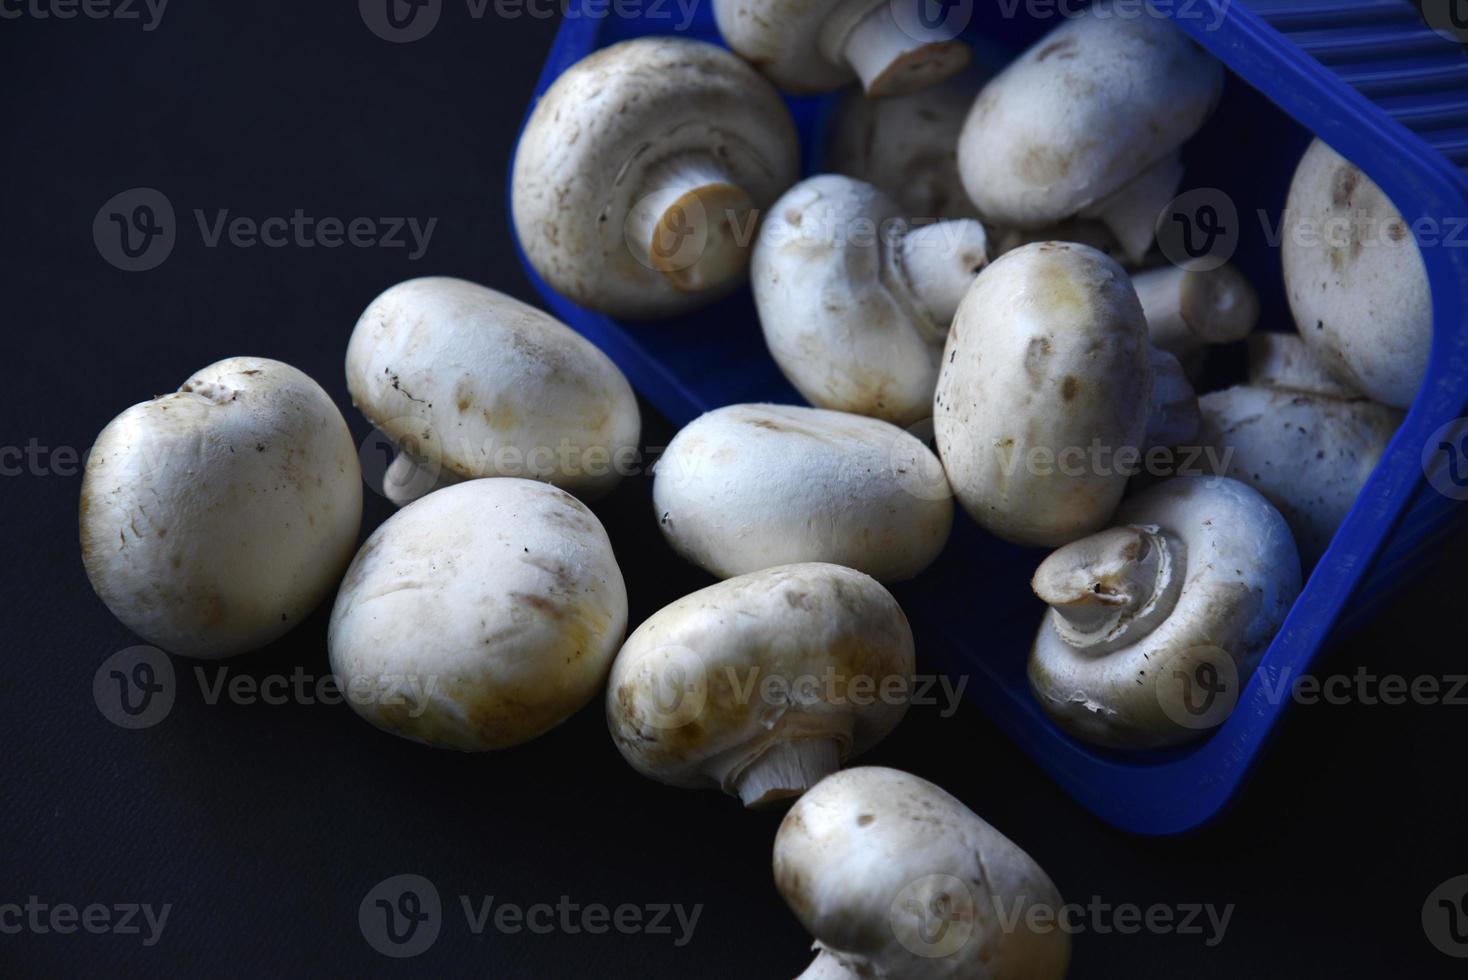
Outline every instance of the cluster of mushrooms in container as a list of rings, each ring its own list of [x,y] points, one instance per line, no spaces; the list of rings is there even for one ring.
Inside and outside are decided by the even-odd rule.
[[[1429,288],[1417,250],[1282,246],[1296,333],[1258,331],[1258,294],[1233,266],[1191,271],[1158,261],[1153,224],[1183,181],[1179,150],[1216,107],[1223,68],[1166,19],[1086,15],[1067,21],[991,80],[978,77],[961,42],[904,33],[886,5],[785,4],[775,0],[717,0],[718,23],[732,51],[675,36],[637,39],[600,50],[564,72],[534,109],[514,165],[513,222],[530,262],[553,287],[585,308],[641,320],[693,312],[749,281],[771,357],[812,407],[745,403],[711,411],[679,432],[656,466],[651,515],[676,553],[724,581],[675,601],[627,633],[628,595],[606,531],[588,505],[618,480],[610,460],[637,451],[641,421],[631,386],[609,358],[558,320],[489,288],[453,278],[419,278],[390,287],[362,313],[345,354],[355,407],[403,448],[384,480],[398,511],[354,554],[363,503],[357,450],[339,409],[312,379],[280,361],[238,356],[203,369],[177,391],[129,408],[102,431],[86,470],[80,518],[85,567],[100,598],[133,632],[178,655],[216,659],[259,648],[287,632],[335,589],[328,641],[331,666],[358,714],[385,731],[442,749],[502,750],[545,733],[603,692],[611,738],[635,770],[674,786],[718,788],[753,808],[794,801],[774,843],[775,880],[820,950],[806,977],[1062,977],[1070,938],[982,920],[970,940],[941,956],[915,952],[893,901],[918,878],[918,905],[952,901],[941,889],[1059,908],[1055,886],[1025,853],[939,787],[894,769],[839,767],[892,731],[908,707],[902,699],[841,697],[857,681],[902,692],[915,670],[914,636],[887,584],[919,575],[945,548],[957,504],[997,539],[1055,550],[1033,570],[1033,590],[1049,606],[1030,651],[1029,676],[1037,702],[1074,737],[1117,752],[1179,745],[1202,734],[1164,711],[1155,686],[1204,651],[1224,651],[1243,677],[1267,646],[1400,421],[1425,370],[1430,330]],[[1288,220],[1402,223],[1387,198],[1359,171],[1318,141],[1298,166]],[[1227,471],[1159,479],[1007,463],[1094,443],[1142,454],[1156,447],[1211,446]],[[828,173],[799,181],[796,129],[778,91],[827,92],[857,79],[829,126]],[[1199,396],[1193,388],[1209,346],[1247,340],[1252,366],[1244,384]],[[764,698],[727,680],[735,670],[782,678],[830,674],[838,695]],[[908,431],[931,417],[936,451]]]

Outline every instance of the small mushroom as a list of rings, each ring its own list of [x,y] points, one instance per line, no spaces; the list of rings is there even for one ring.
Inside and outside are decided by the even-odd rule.
[[[331,615],[328,638],[331,667],[354,711],[383,731],[433,746],[464,751],[485,751],[515,746],[549,731],[593,699],[605,679],[627,624],[627,595],[609,540],[597,517],[570,494],[541,482],[509,478],[471,481],[435,492],[401,509],[368,538],[349,569]]]
[[[1151,346],[1140,302],[1126,274],[1116,262],[1092,248],[1068,243],[1046,243],[1022,248],[997,259],[976,281],[959,308],[948,339],[935,398],[934,423],[939,454],[958,500],[976,521],[1003,539],[1019,544],[1057,546],[1106,527],[1121,498],[1136,457],[1151,447],[1180,445],[1194,437],[1197,423],[1196,399],[1176,358]]]
[[[1177,150],[1207,119],[1221,96],[1222,66],[1169,20],[1155,16],[1123,17],[1109,0],[1102,0],[1050,33],[985,87],[965,123],[958,150],[960,172],[967,193],[986,222],[1023,229],[1045,228],[1075,216],[1101,219],[1111,228],[1131,261],[1141,261],[1153,243],[1157,218],[1176,192],[1183,176]]]
[[[799,980],[862,980],[866,978],[903,978],[907,980],[1062,980],[1068,969],[1072,941],[1062,922],[1063,901],[1054,883],[1028,854],[940,787],[918,777],[890,768],[860,767],[834,774],[806,793],[786,815],[776,837],[773,863],[776,888],[816,941],[817,957]]]
[[[877,581],[858,571],[830,564],[806,563],[767,569],[721,582],[682,598],[653,615],[627,639],[613,666],[606,701],[609,729],[620,752],[637,771],[662,783],[685,788],[720,788],[753,809],[797,796],[887,735],[906,714],[913,679],[914,645],[908,621],[894,598]]]
[[[362,481],[355,444],[337,405],[315,381],[289,365],[263,358],[234,357],[203,368],[177,391],[130,407],[105,427],[88,456],[79,505],[83,563],[93,588],[116,618],[145,640],[177,655],[221,659],[265,646],[297,625],[331,592],[350,558],[361,525]]]
[[[752,261],[751,280],[759,317],[769,349],[784,375],[815,406],[871,416],[905,426],[930,417],[941,353],[953,315],[973,279],[988,264],[985,227],[971,219],[931,223],[914,228],[900,214],[898,206],[874,186],[840,175],[820,175],[799,183],[779,199],[762,228]]]
[[[799,151],[794,123],[776,90],[740,59],[711,44],[672,37],[645,37],[605,47],[567,69],[541,98],[525,127],[513,165],[512,206],[514,225],[529,262],[553,288],[581,305],[618,317],[653,318],[688,312],[720,298],[742,282],[759,212],[799,178]]]
[[[1169,266],[1133,275],[1133,283],[1144,310],[1152,345],[1183,360],[1209,346],[1236,342],[1248,336],[1259,323],[1260,303],[1256,290],[1234,266],[1225,265],[1206,271]]]
[[[1297,335],[1260,334],[1252,351],[1256,359],[1249,383],[1200,397],[1199,444],[1212,448],[1219,472],[1256,488],[1282,513],[1294,533],[1305,569],[1313,568],[1330,544],[1401,423],[1403,412],[1336,388]]]
[[[861,416],[795,406],[735,405],[709,412],[679,431],[657,464],[652,499],[662,532],[679,555],[722,578],[796,562],[829,562],[856,568],[886,583],[913,577],[928,566],[944,548],[954,519],[951,492],[938,460],[922,441],[894,425]]]
[[[1425,265],[1410,227],[1377,184],[1324,143],[1316,139],[1302,159],[1291,186],[1285,214],[1282,253],[1286,290],[1300,334],[1335,377],[1371,399],[1399,408],[1409,407],[1426,373],[1432,337],[1433,303]]]
[[[1029,682],[1040,704],[1056,723],[1083,741],[1115,748],[1163,747],[1191,741],[1222,721],[1226,713],[1198,711],[1196,722],[1181,709],[1231,707],[1239,689],[1279,628],[1300,590],[1300,565],[1292,535],[1282,516],[1260,493],[1237,481],[1216,477],[1176,477],[1150,488],[1124,504],[1116,516],[1117,526],[1059,548],[1042,563],[1031,581],[1035,594],[1051,607],[1039,629],[1029,662]],[[1208,701],[1182,687],[1197,675],[1210,681]]]
[[[794,94],[812,94],[832,91],[857,78],[870,98],[906,95],[936,85],[966,68],[972,51],[943,26],[928,27],[917,17],[899,24],[890,0],[818,0],[794,5],[783,0],[715,0],[713,10],[721,35],[731,49],[757,67],[779,87]]]
[[[615,364],[590,342],[553,317],[494,290],[459,279],[432,276],[396,284],[374,300],[360,318],[349,342],[346,365],[347,382],[357,408],[402,449],[383,481],[386,495],[399,507],[437,488],[480,477],[507,476],[545,480],[588,500],[608,492],[637,454],[641,420],[633,390]]]
[[[944,219],[977,218],[977,213],[964,190],[958,172],[957,147],[960,130],[986,76],[972,70],[960,74],[938,86],[905,96],[880,99],[868,99],[858,87],[844,93],[830,122],[825,169],[872,184],[898,203],[903,213],[914,218]]]

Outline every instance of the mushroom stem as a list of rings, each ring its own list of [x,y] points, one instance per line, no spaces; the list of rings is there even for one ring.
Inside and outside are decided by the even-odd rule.
[[[737,777],[737,792],[747,808],[758,808],[799,796],[822,779],[838,770],[840,765],[840,743],[833,737],[808,737],[774,744],[746,767]]]
[[[1150,353],[1154,379],[1152,390],[1152,413],[1148,423],[1145,448],[1179,446],[1196,438],[1200,421],[1197,396],[1179,359],[1172,354],[1154,347]]]
[[[424,461],[405,451],[400,451],[383,475],[383,495],[397,507],[403,507],[432,492],[464,481],[464,479],[436,462]]]
[[[1244,339],[1258,324],[1260,307],[1258,294],[1246,278],[1230,264],[1208,271],[1192,271],[1172,265],[1133,276],[1133,284],[1142,303],[1152,341],[1155,346],[1180,357],[1207,345],[1231,343]]]
[[[915,25],[910,29],[896,23],[890,3],[881,2],[862,17],[846,37],[842,49],[846,61],[858,75],[868,98],[879,98],[911,94],[940,83],[963,69],[972,57],[969,48],[942,29],[919,28]]]
[[[752,197],[733,182],[722,166],[705,152],[681,153],[648,168],[644,183],[645,192],[628,217],[626,233],[640,260],[663,274],[679,291],[692,292],[712,289],[738,276],[745,269],[753,240]]]
[[[933,339],[940,341],[946,337],[959,305],[975,278],[988,263],[988,237],[984,226],[977,220],[963,219],[933,223],[913,230],[903,237],[898,253],[899,262],[916,303],[925,315],[934,331]]]
[[[810,965],[796,980],[860,980],[861,975],[843,965],[828,951],[824,949],[820,949],[817,956]]]
[[[1184,171],[1179,152],[1175,151],[1109,196],[1081,212],[1080,217],[1099,219],[1108,226],[1116,237],[1127,260],[1133,264],[1140,263],[1150,250],[1155,240],[1158,218],[1175,195],[1181,183]]]
[[[1311,394],[1342,400],[1356,400],[1363,397],[1338,381],[1298,335],[1263,331],[1249,337],[1249,385]]]
[[[1031,582],[1034,593],[1056,611],[1055,628],[1067,645],[1095,653],[1110,652],[1122,643],[1135,643],[1170,613],[1182,586],[1181,544],[1153,525],[1115,527],[1069,544],[1052,553],[1038,568]]]

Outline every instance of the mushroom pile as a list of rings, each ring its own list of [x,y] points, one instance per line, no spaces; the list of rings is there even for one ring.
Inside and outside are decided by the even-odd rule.
[[[438,276],[392,284],[365,307],[345,349],[345,391],[398,452],[379,490],[400,508],[359,545],[363,479],[352,435],[331,394],[296,368],[260,357],[225,359],[108,423],[87,462],[79,516],[84,567],[100,599],[129,630],[181,657],[220,658],[262,648],[302,621],[335,590],[324,649],[354,712],[381,731],[437,748],[486,753],[535,739],[598,700],[615,747],[635,771],[674,788],[717,788],[751,808],[793,803],[774,842],[775,883],[820,950],[806,978],[1061,978],[1069,965],[1070,935],[1028,927],[1060,911],[1057,886],[1023,850],[938,786],[892,768],[840,768],[893,733],[910,707],[920,652],[890,583],[933,575],[960,509],[993,538],[1028,548],[1039,625],[1030,648],[990,651],[1027,668],[1034,699],[1063,733],[1107,751],[1177,750],[1224,725],[1234,702],[1196,704],[1193,681],[1226,676],[1235,695],[1261,660],[1385,451],[1426,372],[1432,300],[1410,229],[1377,185],[1321,142],[1309,148],[1290,191],[1281,268],[1298,333],[1255,332],[1267,305],[1244,273],[1227,263],[1164,265],[1153,250],[1159,216],[1182,183],[1181,147],[1209,118],[1223,87],[1222,67],[1165,18],[1120,16],[1101,0],[996,73],[969,71],[965,44],[880,2],[715,0],[718,24],[732,51],[684,38],[647,37],[611,45],[564,70],[532,111],[512,167],[513,225],[533,271],[574,303],[621,318],[672,318],[721,299],[746,279],[772,361],[810,405],[725,404],[682,427],[639,489],[668,548],[711,577],[629,629],[628,589],[608,532],[590,506],[640,467],[641,418],[631,385],[608,355],[552,316],[481,284]],[[780,92],[825,92],[859,80],[841,99],[826,172],[801,178],[795,125]],[[1253,364],[1242,384],[1216,386],[1210,350],[1247,341]],[[993,911],[1046,913],[1002,929]]]

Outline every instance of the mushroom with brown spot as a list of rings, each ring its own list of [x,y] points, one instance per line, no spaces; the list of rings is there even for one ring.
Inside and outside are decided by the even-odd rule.
[[[912,980],[1061,980],[1067,972],[1071,949],[1070,933],[1059,922],[1064,903],[1054,883],[1032,857],[954,797],[925,779],[889,768],[861,767],[834,774],[806,793],[787,814],[776,836],[773,863],[775,882],[783,898],[815,939],[818,955],[799,980],[862,980],[866,978],[908,978]]]
[[[997,259],[975,282],[960,306],[947,342],[933,409],[938,451],[956,496],[971,516],[992,533],[1013,543],[1056,547],[1107,526],[1140,459],[1150,448],[1182,445],[1197,433],[1197,400],[1176,358],[1151,346],[1142,307],[1126,273],[1114,260],[1091,248],[1064,242],[1028,246]]]
[[[672,37],[644,37],[603,48],[564,71],[543,95],[527,123],[512,168],[512,210],[515,229],[530,264],[554,289],[583,306],[621,318],[671,317],[704,306],[733,290],[743,280],[759,214],[799,177],[797,134],[788,110],[775,89],[739,58],[708,43]]]
[[[609,728],[620,753],[642,774],[675,787],[719,788],[755,808],[797,796],[890,733],[907,711],[914,671],[913,637],[905,615],[889,592],[867,574],[832,564],[807,563],[777,567],[733,578],[688,595],[654,614],[628,638],[613,666],[606,703]]]
[[[1431,290],[1421,252],[1405,219],[1378,185],[1322,141],[1316,140],[1305,154],[1294,177],[1285,211],[1282,252],[1285,286],[1300,335],[1336,378],[1367,397],[1397,408],[1409,407],[1426,373],[1432,338],[1433,308]]]
[[[802,181],[779,198],[762,228],[752,261],[751,280],[762,329],[773,358],[797,390],[815,406],[871,416],[905,426],[930,417],[942,350],[953,316],[968,287],[988,263],[985,227],[971,218],[912,226],[896,203],[872,185],[839,175],[822,175]]]

